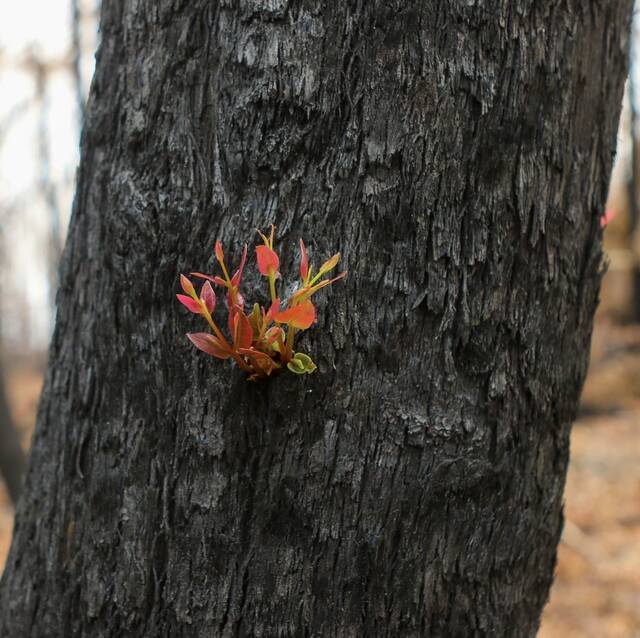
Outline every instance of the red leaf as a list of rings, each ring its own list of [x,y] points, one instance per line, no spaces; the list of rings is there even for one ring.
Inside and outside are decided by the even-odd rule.
[[[236,287],[238,287],[240,283],[242,276],[247,257],[247,245],[245,245],[242,256],[240,265],[238,269],[234,274],[231,280],[232,284]]]
[[[176,296],[179,301],[188,309],[193,313],[200,314],[201,308],[199,302],[185,295],[177,294]]]
[[[233,320],[233,341],[236,349],[250,347],[253,339],[253,330],[248,318],[243,311],[236,307],[236,311]]]
[[[195,297],[195,290],[190,280],[182,274],[180,276],[180,283],[183,290],[186,294],[192,297]]]
[[[209,281],[206,281],[204,285],[202,286],[200,296],[210,314],[214,312],[215,307],[216,303],[216,297],[212,287]]]
[[[228,286],[225,280],[218,276],[210,276],[202,273],[196,272],[191,273],[192,276],[204,279],[221,286]]]
[[[215,336],[207,333],[188,333],[186,336],[194,345],[198,349],[217,358],[224,359],[228,359],[231,355]]]
[[[262,275],[267,276],[272,272],[278,275],[279,261],[278,256],[272,249],[265,245],[256,246],[256,252],[258,267],[259,270]]]
[[[215,245],[215,255],[218,261],[221,263],[224,261],[224,255],[221,243],[219,240],[216,240]]]
[[[300,262],[300,274],[302,281],[306,280],[308,273],[309,269],[309,265],[308,254],[306,248],[302,239],[300,239],[300,251],[301,255]]]
[[[273,321],[275,315],[279,312],[280,306],[280,302],[279,298],[276,298],[270,307],[268,311],[264,317],[264,320],[267,324]]]
[[[317,318],[315,306],[309,299],[298,305],[276,314],[274,319],[279,323],[284,323],[292,327],[299,329],[307,329],[315,322]]]
[[[238,306],[242,310],[244,310],[244,302],[245,304],[244,298],[240,292],[236,288],[232,288],[235,295],[235,302],[232,293],[232,289],[230,289],[226,296],[228,306],[231,310],[234,306]]]

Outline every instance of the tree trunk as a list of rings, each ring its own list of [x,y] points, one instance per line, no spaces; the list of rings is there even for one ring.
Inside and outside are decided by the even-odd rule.
[[[631,2],[425,1],[209,0],[103,0],[101,45],[88,108],[77,194],[61,275],[60,307],[25,489],[0,594],[1,636],[533,636],[548,594],[562,522],[562,500],[571,426],[585,372],[601,270],[600,215],[604,206],[622,95]],[[273,221],[277,226],[283,274],[293,275],[298,237],[309,242],[316,262],[340,249],[350,272],[346,281],[319,295],[319,321],[303,340],[320,370],[305,378],[283,373],[264,383],[248,383],[238,369],[193,350],[183,334],[201,326],[175,302],[178,272],[212,269],[212,243],[219,237],[237,262],[243,244]],[[249,280],[243,292],[253,300],[258,279]]]
[[[22,482],[25,465],[25,456],[19,440],[19,436],[15,429],[5,388],[2,362],[0,357],[0,473],[5,482],[10,498],[15,505],[18,501],[22,490]]]

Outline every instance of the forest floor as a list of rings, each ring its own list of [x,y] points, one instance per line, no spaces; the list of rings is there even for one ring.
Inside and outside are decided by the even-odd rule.
[[[565,511],[566,521],[551,599],[544,612],[539,638],[640,638],[640,327],[621,328],[601,323],[595,330],[590,373],[584,391],[581,415],[574,427],[572,437],[572,458],[567,482]],[[42,379],[40,369],[33,363],[14,366],[8,380],[8,388],[15,419],[27,446],[35,416]],[[13,513],[0,480],[0,571],[3,566],[10,541]]]

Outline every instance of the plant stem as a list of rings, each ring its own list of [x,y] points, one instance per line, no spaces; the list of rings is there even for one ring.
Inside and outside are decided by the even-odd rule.
[[[291,359],[293,355],[293,348],[294,338],[296,329],[290,325],[287,334],[287,341],[286,345],[288,358]]]
[[[274,303],[277,297],[276,293],[275,282],[275,275],[272,271],[269,274],[269,284],[271,299],[272,303]]]

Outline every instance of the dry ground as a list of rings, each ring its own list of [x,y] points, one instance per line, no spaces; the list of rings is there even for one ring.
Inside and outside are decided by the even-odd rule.
[[[601,321],[594,336],[592,366],[583,397],[584,411],[590,414],[581,417],[574,427],[572,439],[572,458],[566,490],[566,526],[559,554],[556,580],[543,619],[539,638],[640,638],[640,328],[618,328]],[[42,376],[33,364],[13,368],[8,385],[16,420],[27,444],[35,414]],[[3,566],[10,539],[13,512],[0,481],[0,570]]]
[[[14,365],[7,365],[9,375],[6,380],[8,397],[11,404],[12,412],[15,423],[20,432],[24,449],[28,448],[36,413],[39,396],[42,384],[42,362],[37,360],[19,362]],[[9,547],[13,520],[13,511],[3,482],[0,478],[0,570],[2,570]]]

